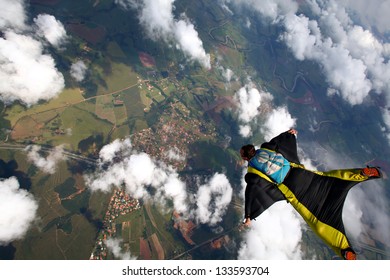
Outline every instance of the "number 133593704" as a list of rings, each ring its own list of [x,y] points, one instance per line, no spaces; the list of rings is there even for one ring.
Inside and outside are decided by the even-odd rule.
[[[269,275],[269,271],[268,267],[216,267],[216,275],[222,275],[220,276],[227,275],[259,275],[257,276],[265,275]]]

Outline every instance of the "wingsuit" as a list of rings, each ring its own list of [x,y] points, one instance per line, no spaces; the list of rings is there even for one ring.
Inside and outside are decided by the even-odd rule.
[[[380,171],[376,167],[336,170],[324,172],[306,170],[300,162],[297,153],[296,136],[289,132],[284,132],[268,142],[262,144],[260,149],[256,150],[256,155],[249,160],[247,173],[244,178],[247,184],[245,192],[245,218],[255,219],[276,201],[287,200],[303,218],[316,234],[340,256],[345,259],[355,259],[356,255],[351,246],[346,235],[342,217],[342,209],[349,190],[358,183],[371,179],[381,177]],[[275,152],[282,155],[288,162],[288,170],[284,176],[283,181],[278,183],[266,172],[257,167],[256,163],[262,150],[268,152]],[[373,169],[374,175],[368,172]]]

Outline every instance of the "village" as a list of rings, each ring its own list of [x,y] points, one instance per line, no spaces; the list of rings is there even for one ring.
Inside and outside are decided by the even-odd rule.
[[[119,216],[128,214],[136,210],[140,209],[140,204],[138,200],[131,197],[122,189],[116,189],[111,197],[103,222],[103,227],[98,235],[95,245],[90,257],[90,260],[102,260],[107,259],[107,247],[105,242],[110,238],[116,236],[116,223],[115,221]]]
[[[189,150],[189,145],[197,141],[215,138],[217,133],[214,127],[208,123],[202,123],[199,119],[190,117],[191,111],[180,102],[178,101],[170,104],[168,108],[163,113],[156,127],[145,129],[134,135],[132,139],[133,144],[139,151],[143,151],[154,157],[155,159],[160,160],[179,171],[183,170],[186,166],[186,161]]]

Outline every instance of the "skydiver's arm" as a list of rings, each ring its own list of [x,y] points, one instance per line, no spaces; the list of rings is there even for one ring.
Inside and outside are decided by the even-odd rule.
[[[268,142],[262,144],[261,147],[264,148],[268,149],[281,153],[288,161],[300,164],[300,162],[297,153],[297,149],[296,138],[297,132],[295,129],[291,129],[273,138]]]
[[[252,185],[248,184],[247,185],[245,191],[245,220],[250,219],[251,209],[252,202],[253,198],[253,195],[251,195],[251,189]]]

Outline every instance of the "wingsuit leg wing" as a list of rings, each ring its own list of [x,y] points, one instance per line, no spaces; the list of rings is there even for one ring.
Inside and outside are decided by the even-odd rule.
[[[339,256],[344,257],[344,251],[352,251],[350,243],[346,235],[342,217],[342,211],[346,197],[350,189],[357,184],[377,177],[368,176],[364,174],[363,169],[352,169],[336,170],[325,172],[310,171],[300,167],[293,167],[285,179],[283,183],[278,185],[279,190],[283,193],[286,198],[318,236],[322,238]]]

